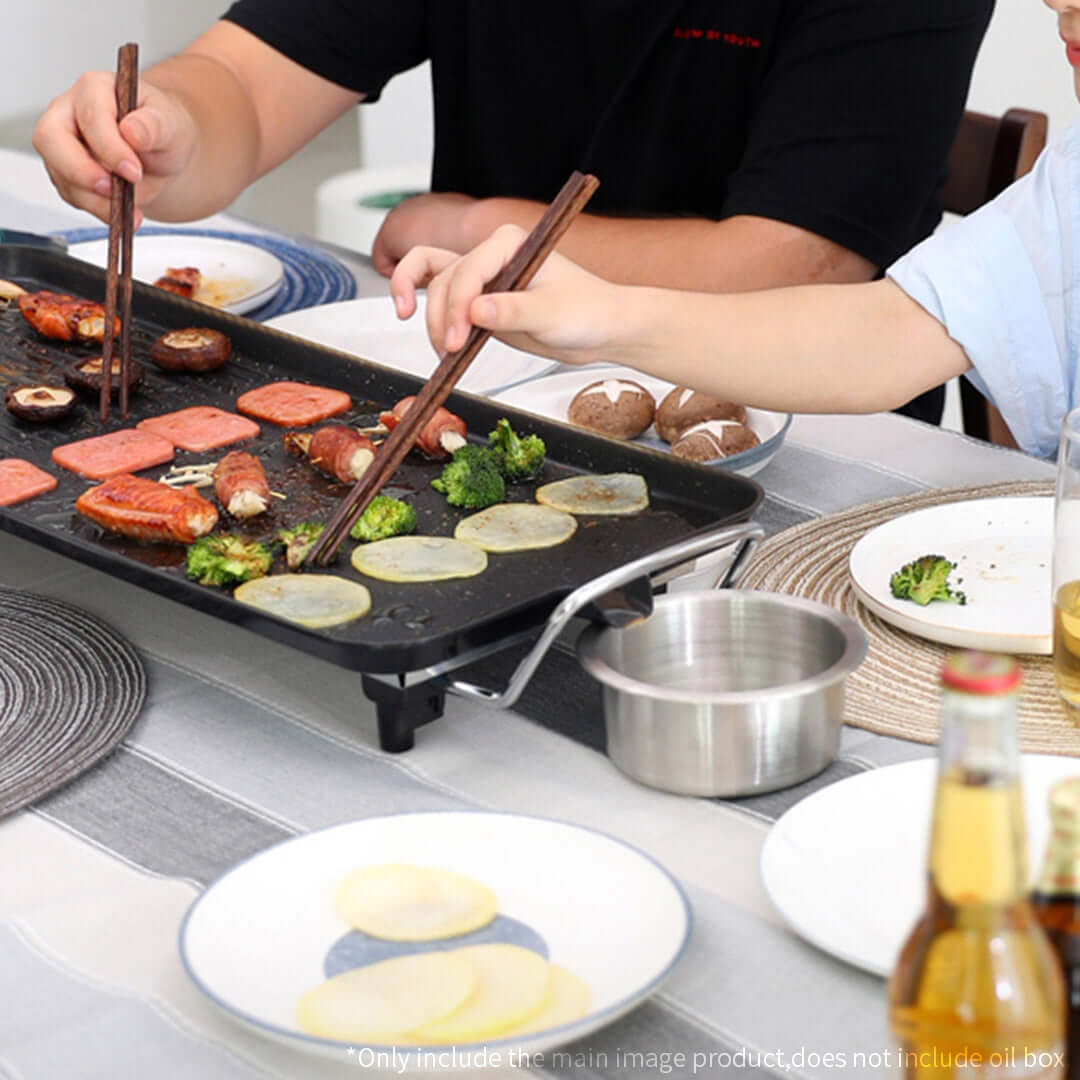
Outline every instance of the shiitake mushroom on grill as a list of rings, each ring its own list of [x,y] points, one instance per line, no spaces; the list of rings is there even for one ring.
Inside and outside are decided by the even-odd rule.
[[[76,395],[72,390],[66,387],[43,384],[26,384],[10,388],[6,395],[6,407],[12,414],[21,419],[32,422],[46,422],[58,420],[72,411],[76,400]]]
[[[102,356],[97,356],[74,364],[65,370],[64,379],[71,388],[79,393],[95,397],[99,395],[102,381]],[[146,368],[138,361],[131,357],[128,369],[128,390],[133,390],[142,382]],[[112,394],[117,395],[119,391],[119,375],[120,371],[119,358],[114,356],[112,363]]]
[[[158,367],[171,372],[203,373],[217,369],[227,361],[231,352],[231,344],[229,338],[219,331],[207,328],[183,328],[169,331],[157,338],[150,348],[150,358]]]

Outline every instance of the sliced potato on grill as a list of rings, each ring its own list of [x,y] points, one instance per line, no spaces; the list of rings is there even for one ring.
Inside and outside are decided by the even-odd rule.
[[[471,994],[461,1006],[443,1017],[412,1029],[409,1034],[415,1042],[422,1044],[449,1044],[475,1042],[500,1033],[508,1027],[523,1023],[542,1008],[548,996],[550,965],[538,954],[521,946],[506,944],[488,944],[452,950],[447,955],[464,958],[474,968],[476,983]]]
[[[475,576],[487,567],[487,554],[474,544],[446,537],[420,536],[400,536],[359,546],[352,552],[352,565],[358,572],[377,579],[394,582],[424,582]]]
[[[280,574],[259,578],[242,584],[233,593],[234,599],[266,612],[311,628],[322,628],[341,624],[366,615],[371,607],[370,592],[362,585],[334,575],[314,574],[306,575]]]
[[[391,941],[427,941],[464,934],[487,925],[495,918],[497,904],[495,894],[485,885],[465,876],[435,868],[405,864],[379,864],[358,870],[343,880],[337,890],[335,901],[337,912],[350,926],[371,935]]]
[[[297,1021],[303,1030],[318,1037],[356,1043],[391,1043],[405,1041],[404,1036],[413,1029],[438,1020],[458,1010],[473,992],[478,980],[476,965],[459,950],[407,954],[348,971],[329,979],[302,996],[297,1006]]]
[[[648,490],[644,478],[633,473],[615,473],[613,474],[575,477],[547,484],[537,488],[535,497],[538,503],[575,515],[625,515],[640,512],[649,506]]]
[[[577,523],[574,516],[552,507],[530,503],[503,503],[495,505],[463,519],[456,527],[454,535],[456,539],[472,543],[490,552],[504,552],[551,547],[564,542],[576,531]]]

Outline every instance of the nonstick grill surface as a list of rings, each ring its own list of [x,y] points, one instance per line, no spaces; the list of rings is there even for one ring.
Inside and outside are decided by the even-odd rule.
[[[330,572],[365,583],[373,596],[370,615],[335,629],[309,630],[263,614],[232,599],[229,591],[200,586],[185,578],[183,545],[138,543],[108,534],[74,512],[74,502],[88,482],[50,462],[55,445],[134,425],[138,420],[202,403],[235,412],[235,399],[246,390],[283,378],[336,387],[353,396],[353,410],[330,421],[369,427],[380,412],[423,384],[416,377],[304,342],[249,321],[134,283],[132,354],[147,366],[146,380],[131,396],[131,417],[122,421],[114,401],[108,425],[99,424],[96,400],[82,399],[74,414],[55,424],[28,424],[3,411],[0,421],[0,455],[25,458],[59,478],[55,491],[0,511],[1,528],[168,597],[349,668],[372,672],[406,672],[456,657],[514,632],[540,625],[562,597],[599,574],[704,528],[750,517],[762,493],[754,482],[718,469],[688,464],[654,451],[611,441],[466,394],[454,394],[446,405],[465,419],[471,435],[484,440],[498,418],[508,416],[516,430],[541,434],[548,446],[548,463],[537,481],[508,487],[508,500],[531,501],[537,484],[585,472],[633,471],[643,474],[650,488],[651,509],[635,516],[580,518],[578,532],[565,544],[545,550],[489,556],[488,570],[475,578],[426,584],[391,584],[358,576],[348,562],[353,543],[347,540]],[[223,513],[218,528],[268,542],[280,527],[309,519],[326,520],[348,490],[284,451],[279,426],[260,422],[261,435],[253,441],[200,455],[177,450],[175,464],[216,460],[230,449],[244,449],[261,457],[272,490],[285,494],[267,513],[242,526]],[[62,382],[63,366],[96,354],[93,349],[41,339],[12,304],[0,312],[0,394],[19,382]],[[41,249],[0,246],[0,275],[31,289],[48,288],[101,301],[105,275],[95,267]],[[205,376],[162,373],[147,359],[150,342],[164,330],[186,326],[212,326],[231,336],[234,354],[225,368]],[[465,512],[454,509],[429,485],[442,466],[412,453],[385,492],[410,499],[418,511],[418,534],[450,535]],[[155,478],[168,471],[164,466],[142,473]]]

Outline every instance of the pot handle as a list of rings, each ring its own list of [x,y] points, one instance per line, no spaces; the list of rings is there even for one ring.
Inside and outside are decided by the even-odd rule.
[[[722,580],[722,584],[733,584],[745,568],[750,554],[764,536],[764,529],[752,520],[690,537],[616,568],[581,586],[562,600],[551,614],[540,636],[512,674],[505,690],[498,692],[459,680],[443,679],[446,689],[458,695],[500,708],[509,708],[517,701],[539,663],[568,622],[586,605],[630,582],[674,567],[733,543],[740,542],[742,546]]]

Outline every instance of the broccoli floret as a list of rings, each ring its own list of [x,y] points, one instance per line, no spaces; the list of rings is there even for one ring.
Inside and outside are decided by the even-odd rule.
[[[966,603],[966,594],[949,586],[948,579],[956,564],[939,555],[925,555],[903,566],[890,577],[890,586],[893,596],[902,599],[909,599],[923,606],[935,600],[954,602],[962,605]]]
[[[534,434],[522,438],[516,434],[506,418],[498,420],[495,430],[489,435],[489,445],[496,453],[500,468],[506,480],[513,482],[531,479],[537,475],[544,464],[546,449],[543,439]]]
[[[246,541],[240,537],[229,535],[215,535],[201,538],[187,548],[186,571],[189,578],[203,585],[220,586],[232,586],[266,575],[271,567],[271,556],[264,544]]]
[[[350,536],[355,540],[371,542],[414,531],[417,523],[416,511],[412,505],[404,501],[385,495],[376,495],[365,509],[350,531]]]
[[[505,483],[498,466],[497,455],[490,449],[473,445],[467,445],[455,451],[450,462],[445,465],[440,477],[432,481],[432,487],[444,494],[451,505],[467,508],[479,509],[498,503],[505,497]]]
[[[284,547],[287,567],[291,572],[300,568],[311,548],[325,530],[325,524],[307,521],[279,530],[275,540]]]

